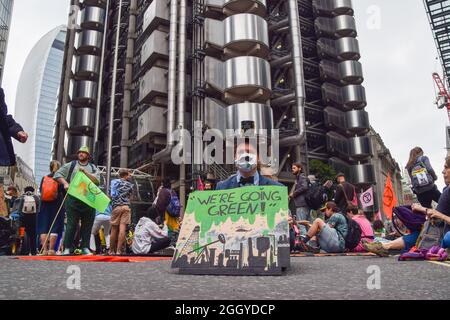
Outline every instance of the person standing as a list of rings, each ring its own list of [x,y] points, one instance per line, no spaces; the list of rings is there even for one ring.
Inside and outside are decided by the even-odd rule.
[[[7,106],[5,100],[5,96],[4,92],[2,88],[0,88],[0,166],[11,166],[15,165],[16,161],[15,154],[13,146],[12,137],[22,143],[26,142],[28,138],[28,134],[24,130],[20,124],[16,123],[12,116],[8,114]]]
[[[338,207],[340,212],[344,213],[347,212],[347,208],[350,202],[355,206],[357,206],[356,191],[355,187],[350,183],[346,182],[346,179],[344,173],[338,173],[336,176],[337,187],[334,200]]]
[[[64,188],[62,184],[58,184],[54,179],[55,173],[60,169],[61,165],[59,162],[54,160],[50,162],[50,174],[42,178],[40,185],[41,205],[37,218],[38,229],[38,233],[40,236],[40,241],[43,248],[42,255],[55,255],[55,247],[58,235],[62,233],[64,226],[65,211],[61,207],[64,197]],[[51,233],[49,239],[47,239],[47,234]],[[54,222],[52,227],[53,220]]]
[[[80,230],[81,238],[81,255],[92,255],[89,249],[90,236],[95,216],[95,210],[81,201],[68,194],[65,203],[67,222],[64,238],[64,250],[63,255],[69,255],[73,253],[75,248],[73,243],[78,224],[81,220],[81,226]],[[94,184],[98,185],[100,177],[98,168],[89,161],[90,157],[89,148],[84,146],[80,148],[76,155],[78,159],[70,162],[61,167],[54,175],[54,179],[64,186],[66,193],[69,188],[69,184],[73,179],[78,171],[83,172]]]
[[[119,181],[116,181],[115,189],[115,193],[112,197],[112,210],[110,224],[111,222],[110,250],[109,255],[121,255],[123,246],[125,242],[126,232],[126,228],[131,222],[131,206],[130,199],[133,189],[133,185],[128,181],[131,176],[128,170],[124,169],[119,169]]]
[[[294,187],[294,191],[289,194],[289,200],[294,202],[296,210],[296,217],[298,221],[307,221],[311,222],[310,208],[308,206],[306,202],[306,195],[308,191],[309,187],[308,179],[304,173],[303,167],[301,163],[294,163],[292,166],[292,172],[296,179],[295,185]]]
[[[110,248],[110,241],[111,221],[111,217],[112,209],[111,203],[103,213],[96,211],[96,215],[91,233],[90,248],[93,252],[97,252],[97,253],[101,252],[101,248],[97,247],[95,237],[99,235],[101,227],[103,227],[103,232],[105,240],[106,248],[106,252],[109,252]]]
[[[410,156],[406,168],[411,180],[413,192],[417,195],[418,200],[421,205],[426,208],[431,208],[432,201],[438,203],[441,193],[438,189],[435,183],[437,177],[435,172],[431,165],[428,157],[424,156],[423,150],[419,147],[415,147],[410,152]]]
[[[25,246],[26,250],[20,253],[26,255],[36,255],[37,251],[36,240],[36,226],[37,214],[40,209],[40,202],[39,198],[35,193],[35,189],[31,186],[27,186],[24,190],[24,194],[20,197],[18,210],[19,214],[19,218],[20,226],[24,228],[27,236],[28,242]]]

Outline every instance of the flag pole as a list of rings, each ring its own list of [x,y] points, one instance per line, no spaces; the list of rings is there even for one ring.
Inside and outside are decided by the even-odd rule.
[[[40,253],[42,255],[43,252],[48,240],[51,233],[51,231],[61,210],[65,202],[68,195],[68,192],[66,192],[66,194],[58,210],[46,236],[46,238],[43,245],[42,246]]]

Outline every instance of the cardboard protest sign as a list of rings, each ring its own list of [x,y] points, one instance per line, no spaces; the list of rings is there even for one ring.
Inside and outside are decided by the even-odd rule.
[[[288,195],[286,187],[274,186],[254,186],[227,190],[215,191],[198,191],[191,193],[189,198],[172,264],[172,268],[179,268],[179,272],[187,274],[246,275],[280,275],[290,264],[289,231],[288,220]]]

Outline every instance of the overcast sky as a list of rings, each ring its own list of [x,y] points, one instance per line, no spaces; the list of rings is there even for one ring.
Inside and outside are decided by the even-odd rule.
[[[421,146],[429,157],[440,178],[439,183],[440,188],[444,185],[441,172],[446,154],[445,128],[448,121],[445,111],[437,109],[434,104],[435,96],[431,73],[441,70],[437,57],[437,53],[422,0],[353,0],[361,50],[368,104],[367,110],[370,116],[371,124],[380,135],[396,160],[403,168],[407,161],[410,149],[416,146]],[[68,0],[15,0],[13,16],[3,83],[11,113],[13,113],[16,89],[21,70],[28,53],[37,41],[46,33],[58,25],[67,24]]]

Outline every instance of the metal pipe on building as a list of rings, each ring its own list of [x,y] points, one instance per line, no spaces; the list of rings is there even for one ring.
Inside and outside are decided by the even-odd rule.
[[[107,159],[106,184],[106,190],[108,194],[110,190],[112,159],[113,130],[114,122],[115,97],[116,95],[117,75],[118,61],[119,47],[121,24],[122,6],[123,0],[119,0],[118,16],[117,21],[115,40],[114,58],[113,67],[113,72],[111,92],[111,98],[109,120],[108,136]]]
[[[186,47],[187,43],[186,26],[187,2],[186,0],[180,0],[180,4],[179,8],[180,12],[179,19],[180,26],[179,31],[179,62],[178,79],[179,83],[178,92],[178,105],[177,116],[178,128],[180,131],[185,129],[185,120],[186,98]],[[180,166],[180,200],[182,208],[185,208],[186,188],[186,166],[185,162],[187,154],[185,148],[183,148],[183,160]],[[184,135],[180,134],[180,142],[183,147],[184,145]]]
[[[58,110],[56,118],[57,124],[56,122],[55,142],[57,143],[54,151],[56,154],[52,157],[62,163],[65,156],[64,146],[65,134],[67,127],[67,110],[69,102],[69,92],[72,73],[72,66],[75,49],[74,47],[75,43],[76,25],[80,4],[79,0],[71,0],[71,8],[77,12],[70,11],[68,19],[68,33],[66,37],[66,48],[64,58],[65,63],[64,68],[58,101]]]
[[[298,4],[297,0],[288,0],[288,8],[292,42],[292,55],[294,72],[296,100],[295,115],[298,128],[298,132],[295,136],[290,136],[280,139],[280,147],[295,145],[299,145],[305,142],[306,136],[305,113],[305,98],[306,100],[303,64],[303,60],[302,41],[300,28]]]
[[[170,5],[170,19],[169,42],[169,59],[168,82],[168,101],[167,124],[167,135],[166,133],[167,140],[166,147],[151,158],[155,162],[160,162],[170,157],[174,144],[172,135],[175,130],[176,97],[176,70],[177,48],[177,37],[178,11],[177,0],[171,0]]]
[[[128,39],[126,57],[125,79],[124,88],[123,113],[122,116],[122,135],[121,142],[120,163],[120,167],[124,168],[128,167],[129,136],[130,118],[130,114],[132,98],[132,91],[133,63],[135,42],[136,30],[136,22],[137,0],[131,0],[129,9],[130,11],[128,35]]]
[[[98,163],[99,153],[99,142],[100,120],[100,115],[102,98],[103,90],[103,82],[104,64],[106,52],[106,44],[108,27],[109,15],[109,9],[111,0],[107,0],[105,15],[104,27],[103,34],[102,51],[101,55],[99,75],[98,86],[97,100],[96,111],[95,125],[94,134],[94,147],[95,163]]]

